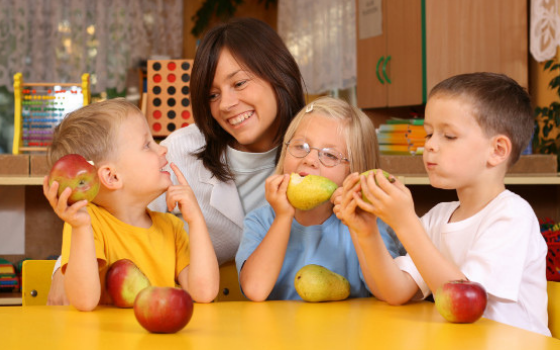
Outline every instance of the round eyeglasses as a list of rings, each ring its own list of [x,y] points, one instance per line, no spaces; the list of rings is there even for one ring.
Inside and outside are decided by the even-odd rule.
[[[346,158],[344,158],[343,154],[333,149],[329,148],[324,148],[320,149],[318,148],[310,147],[308,143],[303,141],[297,140],[293,140],[286,143],[288,153],[294,157],[299,158],[303,158],[307,156],[313,149],[318,151],[319,160],[324,166],[328,167],[332,167],[336,166],[342,162],[348,163],[350,161]]]

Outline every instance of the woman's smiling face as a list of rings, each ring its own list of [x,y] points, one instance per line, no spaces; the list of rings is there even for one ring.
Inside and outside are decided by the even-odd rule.
[[[224,48],[220,55],[209,97],[211,113],[214,118],[224,130],[234,137],[237,142],[233,147],[241,151],[254,152],[266,152],[275,146],[273,141],[278,127],[277,116],[277,103],[276,96],[271,84],[242,67],[231,54],[229,50]]]

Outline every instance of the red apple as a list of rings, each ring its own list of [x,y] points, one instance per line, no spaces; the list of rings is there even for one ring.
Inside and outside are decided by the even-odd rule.
[[[49,174],[49,185],[52,185],[53,181],[59,182],[58,197],[68,186],[73,190],[68,200],[69,205],[81,200],[87,200],[91,202],[95,197],[99,190],[99,181],[96,167],[91,164],[83,157],[77,154],[69,154],[60,158],[52,167]]]
[[[449,281],[439,288],[435,296],[435,301],[436,307],[440,314],[447,320],[454,323],[472,323],[479,319],[483,314],[485,310],[487,302],[487,295],[486,291],[482,285],[476,282],[465,280]]]
[[[148,331],[154,333],[174,333],[184,328],[188,323],[192,317],[194,305],[190,294],[181,288],[163,287],[157,287],[151,286],[141,291],[136,298],[134,305],[134,312],[137,320]]]
[[[111,297],[115,306],[125,308],[133,307],[135,299],[140,291],[150,286],[151,284],[149,280],[143,273],[131,260],[125,259],[121,259],[113,263],[108,270],[106,276],[106,288],[108,293]]]

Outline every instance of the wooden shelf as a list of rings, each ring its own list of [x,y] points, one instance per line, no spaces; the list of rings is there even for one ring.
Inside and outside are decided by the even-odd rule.
[[[539,176],[532,174],[518,174],[506,176],[505,181],[505,185],[560,185],[560,173],[558,174],[544,174],[543,176]],[[0,185],[42,185],[43,181],[43,177],[13,176],[4,176],[0,178]],[[406,185],[430,185],[428,177],[425,175],[396,175],[399,179],[402,182]]]
[[[42,185],[43,181],[43,177],[17,176],[1,176],[0,179],[0,185]]]
[[[506,176],[504,181],[506,185],[560,185],[560,178],[559,174],[549,174],[541,176],[536,176],[533,174],[524,175],[524,174]],[[397,176],[401,182],[402,182],[406,185],[430,185],[428,177],[423,175],[419,175],[413,176],[408,175],[404,176]]]
[[[21,306],[22,304],[22,294],[20,293],[11,293],[4,292],[0,293],[0,306]]]

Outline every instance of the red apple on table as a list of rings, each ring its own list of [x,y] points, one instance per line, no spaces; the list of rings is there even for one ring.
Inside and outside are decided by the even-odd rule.
[[[136,298],[134,305],[134,312],[137,320],[148,331],[154,333],[174,333],[184,328],[188,323],[192,317],[194,305],[190,294],[181,288],[163,287],[157,287],[151,286],[141,291]]]
[[[483,286],[479,283],[466,280],[457,280],[445,283],[440,287],[435,295],[435,300],[436,308],[443,317],[450,322],[457,323],[471,323],[477,321],[483,314],[485,310],[487,302],[487,293]]]
[[[51,169],[49,175],[49,186],[55,181],[59,183],[58,196],[68,187],[72,188],[72,193],[67,201],[69,205],[84,199],[90,202],[95,198],[99,190],[99,181],[96,167],[91,164],[83,157],[77,154],[68,154],[57,160]]]
[[[131,260],[125,259],[121,259],[113,263],[109,268],[106,275],[106,288],[108,293],[111,297],[115,306],[125,308],[129,308],[133,307],[135,299],[140,292],[151,285],[150,281],[144,274]]]

